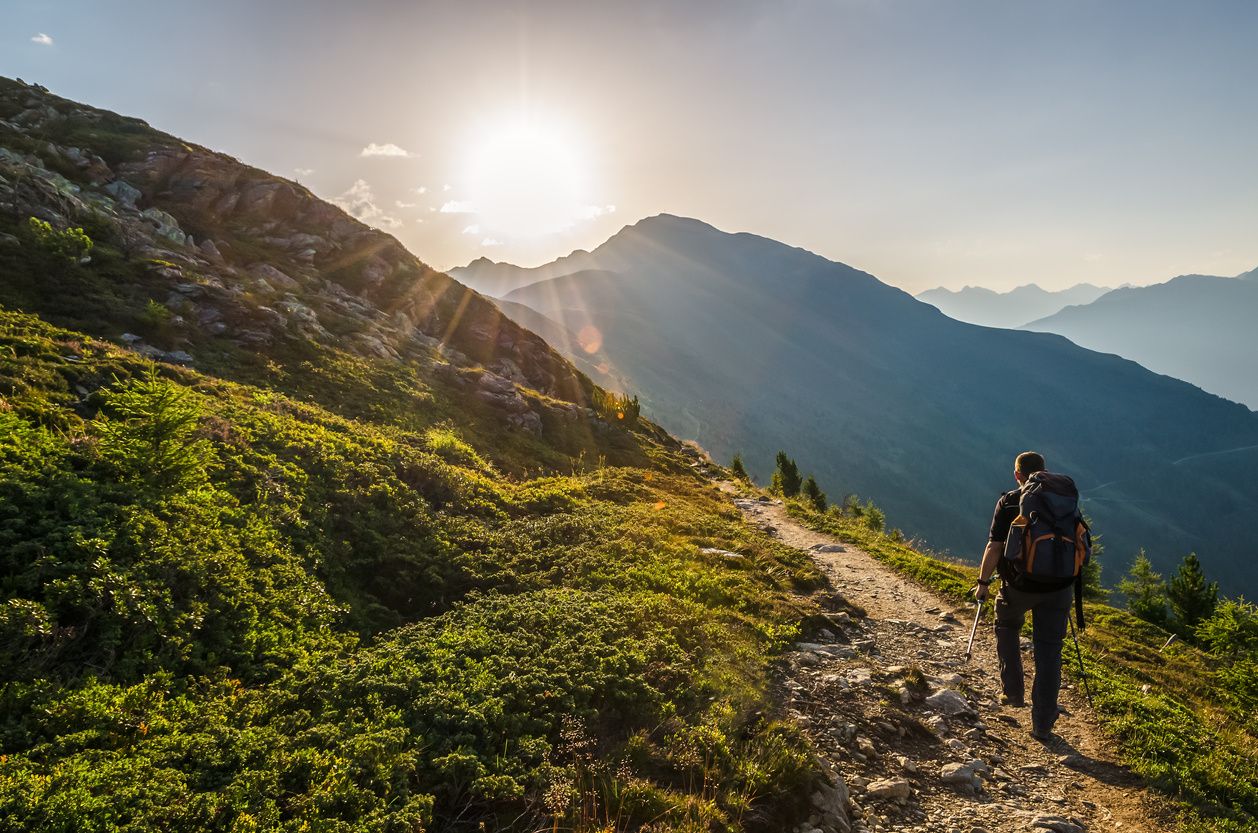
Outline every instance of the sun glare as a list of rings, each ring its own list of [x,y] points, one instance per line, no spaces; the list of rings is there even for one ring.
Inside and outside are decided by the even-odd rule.
[[[536,237],[566,229],[582,217],[589,203],[587,162],[570,133],[552,125],[531,121],[506,124],[488,130],[481,141],[474,145],[468,160],[469,195],[480,225],[485,231],[516,238]]]

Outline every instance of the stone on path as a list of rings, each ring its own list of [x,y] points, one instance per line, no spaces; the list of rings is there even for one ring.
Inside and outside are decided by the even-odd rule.
[[[1056,833],[1085,833],[1086,827],[1076,820],[1054,815],[1036,816],[1031,823],[1031,830],[1050,830]]]
[[[963,695],[953,689],[942,689],[925,698],[925,703],[930,707],[935,710],[951,716],[972,712],[969,703]]]
[[[871,782],[866,789],[866,797],[873,799],[904,799],[909,797],[911,793],[911,788],[907,780],[901,779],[887,779]]]

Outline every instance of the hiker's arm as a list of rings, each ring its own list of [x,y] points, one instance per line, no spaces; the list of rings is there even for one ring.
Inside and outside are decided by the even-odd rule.
[[[1003,542],[989,541],[982,558],[979,574],[979,580],[972,592],[977,601],[981,602],[985,601],[989,594],[989,585],[1004,547]]]
[[[1003,553],[1004,543],[993,541],[989,541],[983,555],[980,567],[979,575],[979,579],[983,581],[989,580],[995,572],[999,559]]]

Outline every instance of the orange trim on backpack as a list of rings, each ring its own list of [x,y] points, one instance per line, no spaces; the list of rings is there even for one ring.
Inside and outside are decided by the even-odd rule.
[[[1032,573],[1036,548],[1039,542],[1048,539],[1056,537],[1054,533],[1050,533],[1039,537],[1030,542],[1025,561],[1025,573]],[[1029,538],[1029,528],[1028,533]]]
[[[1086,542],[1084,525],[1082,521],[1079,521],[1076,526],[1075,547],[1075,575],[1079,575],[1082,569],[1087,555],[1086,548]]]

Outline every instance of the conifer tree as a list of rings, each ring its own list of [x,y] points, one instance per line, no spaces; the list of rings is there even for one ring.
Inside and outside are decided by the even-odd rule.
[[[787,497],[795,497],[799,494],[802,483],[796,463],[786,455],[784,451],[778,451],[776,458],[776,467],[770,489]]]
[[[1132,614],[1146,621],[1165,626],[1168,622],[1167,601],[1167,588],[1162,576],[1154,570],[1144,550],[1141,549],[1127,574],[1118,584],[1118,590],[1127,598],[1127,607]]]
[[[745,482],[751,482],[751,478],[746,470],[740,454],[736,453],[733,458],[730,465],[730,471],[733,477],[737,480]]]
[[[825,511],[827,504],[827,499],[825,494],[819,487],[813,475],[809,474],[804,481],[800,491],[809,504],[818,511]]]
[[[1167,587],[1167,596],[1169,601],[1175,627],[1186,635],[1192,635],[1200,622],[1212,615],[1218,602],[1218,584],[1207,580],[1195,553],[1190,553],[1184,559],[1175,575],[1171,578]]]
[[[1102,566],[1101,562],[1104,552],[1104,546],[1101,535],[1092,535],[1092,547],[1090,560],[1082,567],[1082,587],[1084,598],[1095,601],[1104,601],[1110,596],[1110,591],[1104,588],[1101,582]],[[1091,519],[1085,516],[1085,520],[1091,528]]]

